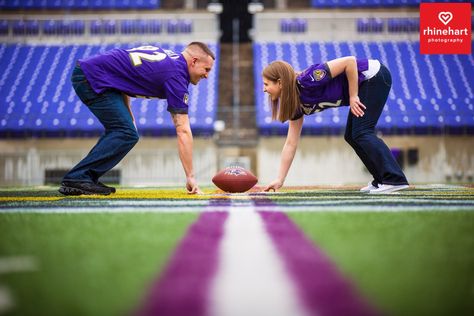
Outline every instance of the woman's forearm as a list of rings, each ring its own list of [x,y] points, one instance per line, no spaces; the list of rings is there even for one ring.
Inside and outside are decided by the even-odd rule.
[[[285,143],[285,144],[282,151],[281,156],[280,166],[278,174],[278,179],[283,183],[285,180],[287,176],[288,172],[290,168],[296,152],[297,146],[292,144]]]

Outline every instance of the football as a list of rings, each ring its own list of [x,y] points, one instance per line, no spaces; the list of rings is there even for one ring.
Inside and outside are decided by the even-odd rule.
[[[233,193],[238,193],[245,192],[252,188],[259,180],[249,171],[242,167],[236,166],[231,166],[224,169],[220,171],[212,178],[212,182],[220,189],[226,192]]]

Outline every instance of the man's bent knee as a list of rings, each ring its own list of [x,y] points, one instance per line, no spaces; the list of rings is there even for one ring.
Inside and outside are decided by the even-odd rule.
[[[128,129],[122,132],[121,131],[122,137],[128,144],[129,144],[133,147],[139,140],[139,136],[138,132],[134,129]]]
[[[134,130],[129,133],[128,132],[128,137],[129,141],[135,145],[139,140],[139,135],[137,131],[135,130]]]

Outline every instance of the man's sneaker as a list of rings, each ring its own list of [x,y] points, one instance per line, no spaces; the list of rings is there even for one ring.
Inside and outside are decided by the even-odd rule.
[[[115,193],[116,191],[116,189],[114,187],[108,186],[99,181],[98,183],[97,181],[97,185],[101,186],[110,190],[112,192],[110,193]]]
[[[368,193],[373,194],[389,194],[394,192],[397,191],[409,188],[409,185],[396,185],[382,184],[377,188],[369,191],[371,192]]]
[[[90,182],[65,181],[61,183],[61,186],[58,191],[62,194],[67,195],[91,195],[95,194],[100,195],[109,195],[111,192],[111,190],[94,183]]]
[[[378,188],[378,186],[374,186],[372,182],[373,181],[369,182],[367,186],[360,189],[361,194],[362,193],[366,193],[370,192],[370,191]]]

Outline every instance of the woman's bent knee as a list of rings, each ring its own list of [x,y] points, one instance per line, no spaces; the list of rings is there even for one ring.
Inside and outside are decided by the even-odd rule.
[[[347,133],[347,131],[344,135],[344,139],[347,143],[351,144],[353,143],[353,139],[351,133]]]

